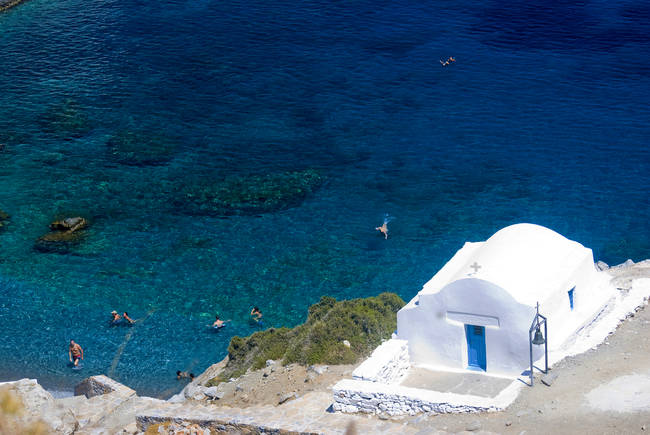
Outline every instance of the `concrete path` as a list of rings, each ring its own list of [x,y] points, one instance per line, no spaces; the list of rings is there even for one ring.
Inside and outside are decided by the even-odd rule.
[[[406,387],[412,387],[441,392],[447,392],[459,394],[466,394],[484,397],[496,397],[499,393],[513,382],[514,380],[488,376],[483,374],[473,373],[457,373],[433,371],[417,367],[413,367],[409,369],[407,377],[399,384]]]

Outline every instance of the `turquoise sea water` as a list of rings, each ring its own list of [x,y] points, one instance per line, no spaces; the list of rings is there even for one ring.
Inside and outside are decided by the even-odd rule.
[[[47,388],[68,389],[85,376],[103,372],[145,394],[164,397],[180,389],[175,370],[200,371],[225,356],[230,336],[255,332],[247,317],[253,304],[261,307],[267,326],[292,326],[305,320],[307,307],[324,295],[351,299],[393,290],[408,300],[466,242],[484,240],[501,227],[520,221],[545,225],[593,249],[595,258],[612,264],[650,257],[650,151],[650,9],[643,1],[517,2],[506,7],[500,2],[278,2],[31,0],[0,16],[0,169],[0,208],[12,216],[0,233],[0,380],[36,376]],[[179,186],[213,182],[227,176],[253,176],[316,169],[325,180],[318,190],[281,211],[226,216],[201,212],[178,196]],[[69,253],[43,253],[33,247],[55,217],[81,214],[92,221],[86,240]],[[140,138],[164,137],[168,147],[149,150],[146,138],[140,145],[146,158],[116,159],[110,148],[110,138],[124,129],[140,131]],[[57,130],[47,114],[58,113],[71,107],[83,122],[74,132]],[[73,373],[67,366],[67,342],[72,337],[85,348],[84,370]],[[107,327],[113,309],[143,320],[133,327]],[[217,312],[232,323],[219,333],[205,328]],[[388,241],[375,231],[386,212],[393,216]],[[438,61],[454,55],[456,63],[443,68]]]

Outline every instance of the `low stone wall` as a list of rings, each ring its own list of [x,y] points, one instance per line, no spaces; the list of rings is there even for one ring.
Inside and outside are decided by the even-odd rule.
[[[215,418],[207,415],[202,418],[196,418],[180,416],[170,417],[145,415],[135,417],[138,431],[146,432],[152,426],[158,424],[163,425],[170,425],[189,426],[193,429],[191,433],[199,433],[199,428],[211,433],[239,435],[243,434],[248,435],[318,435],[317,433],[288,430],[245,423],[239,423],[231,420]],[[162,433],[170,433],[167,430]],[[189,429],[188,431],[183,433],[190,433]]]
[[[355,380],[342,380],[333,387],[334,397],[333,410],[350,413],[387,414],[391,416],[402,415],[414,415],[420,413],[470,413],[475,412],[498,411],[506,408],[516,397],[520,386],[518,382],[514,382],[496,397],[484,397],[446,393],[372,382]]]
[[[408,344],[407,340],[391,339],[382,344],[373,351],[372,355],[353,371],[353,379],[391,384],[399,382],[406,374],[410,366],[410,362],[408,348]]]

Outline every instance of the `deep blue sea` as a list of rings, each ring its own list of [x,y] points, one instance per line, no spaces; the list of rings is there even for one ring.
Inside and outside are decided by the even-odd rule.
[[[30,0],[0,16],[0,145],[0,208],[12,216],[0,230],[0,381],[33,376],[49,389],[68,390],[86,376],[103,372],[147,395],[166,397],[180,389],[175,370],[201,371],[226,355],[230,337],[256,331],[247,316],[253,305],[261,307],[267,326],[293,326],[305,320],[308,306],[324,295],[351,299],[393,290],[407,300],[467,241],[482,241],[507,224],[530,222],[547,226],[593,249],[595,259],[611,263],[650,258],[650,7],[645,1],[366,1],[240,1]],[[324,181],[318,190],[278,211],[226,214],[203,212],[178,197],[179,186],[219,183],[226,177],[255,177],[304,170],[317,170]],[[33,248],[52,220],[64,216],[84,216],[92,222],[81,244],[64,253],[41,252]],[[114,158],[110,140],[124,130],[140,132],[132,160]],[[67,343],[72,337],[85,348],[84,369],[75,373],[67,365]],[[114,309],[141,320],[133,327],[108,327],[109,312]],[[82,125],[73,132],[56,129],[51,120],[65,111]],[[232,322],[219,333],[206,328],[216,313]],[[392,218],[387,241],[375,229],[388,213]],[[164,138],[165,147],[148,150],[149,138]],[[457,60],[444,68],[439,61],[451,56]]]

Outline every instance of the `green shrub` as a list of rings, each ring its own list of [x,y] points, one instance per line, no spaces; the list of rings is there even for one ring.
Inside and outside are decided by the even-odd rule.
[[[396,312],[406,303],[395,293],[383,293],[375,297],[341,301],[325,295],[320,301],[309,308],[307,322],[291,329],[285,328],[273,328],[255,333],[247,337],[233,337],[228,348],[229,360],[222,374],[209,382],[214,385],[224,379],[240,376],[249,369],[258,369],[264,367],[266,360],[282,360],[283,364],[298,363],[303,365],[320,364],[352,364],[367,356],[384,340],[389,338],[396,327]],[[350,341],[350,348],[344,345],[343,340]]]

